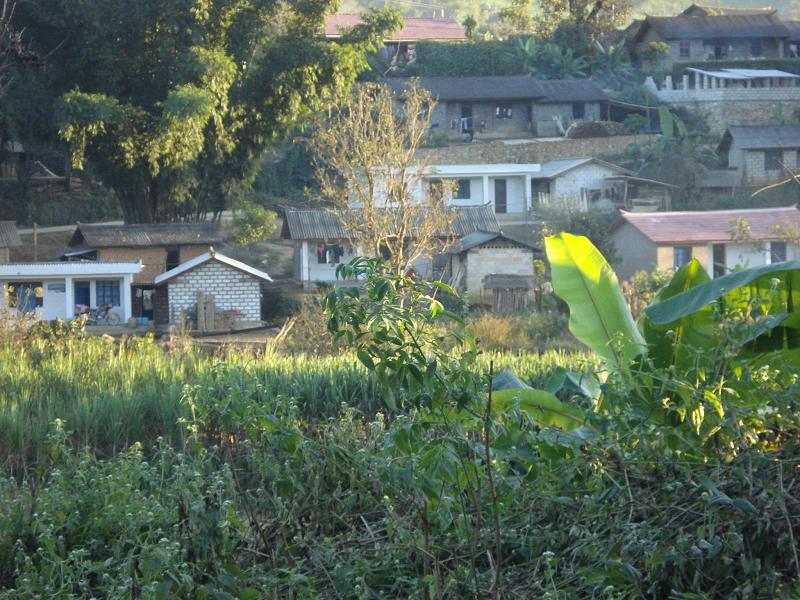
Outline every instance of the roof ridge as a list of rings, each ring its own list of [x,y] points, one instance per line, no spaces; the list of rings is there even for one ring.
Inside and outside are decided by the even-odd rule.
[[[719,214],[726,214],[748,212],[757,212],[761,213],[768,212],[776,212],[790,210],[798,210],[797,203],[789,206],[777,207],[746,208],[734,209],[710,210],[684,211],[674,211],[652,212],[647,213],[631,212],[623,210],[620,211],[624,217],[630,216],[646,218],[647,217],[696,215],[699,213],[708,215]]]

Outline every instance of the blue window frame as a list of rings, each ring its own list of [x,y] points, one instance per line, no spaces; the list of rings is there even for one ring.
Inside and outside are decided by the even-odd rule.
[[[96,283],[96,302],[98,306],[103,305],[120,306],[120,280],[98,280]]]

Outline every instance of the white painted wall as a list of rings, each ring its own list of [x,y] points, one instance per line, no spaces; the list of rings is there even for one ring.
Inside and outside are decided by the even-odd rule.
[[[312,283],[317,281],[326,282],[331,282],[336,281],[336,268],[339,264],[343,264],[348,262],[359,255],[353,245],[347,242],[340,243],[345,253],[340,258],[340,263],[332,265],[318,263],[316,249],[321,240],[309,240],[306,245],[305,256],[307,260],[301,262],[300,268],[301,272],[300,277],[301,281]],[[302,258],[304,244],[300,243],[300,253]],[[305,267],[301,265],[305,262]]]

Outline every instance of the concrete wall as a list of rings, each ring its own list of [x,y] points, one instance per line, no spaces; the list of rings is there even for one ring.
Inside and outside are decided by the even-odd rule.
[[[10,262],[10,249],[5,247],[0,247],[0,263],[6,263]]]
[[[351,244],[344,242],[340,244],[345,253],[340,257],[340,262],[332,266],[326,263],[319,263],[317,256],[317,245],[325,242],[321,240],[312,241],[307,242],[307,267],[303,270],[301,261],[302,253],[302,242],[297,242],[296,258],[295,267],[298,279],[301,281],[314,282],[331,282],[336,281],[336,267],[340,264],[344,264],[355,258],[358,254],[355,249]]]
[[[734,166],[742,170],[744,184],[755,185],[777,181],[785,178],[787,172],[783,169],[777,169],[765,170],[765,150],[742,150],[732,146],[729,156],[729,166]],[[796,170],[800,165],[798,158],[798,149],[783,150],[781,161],[787,169]],[[800,148],[800,139],[797,144]]]
[[[615,270],[620,281],[625,281],[629,279],[638,271],[644,271],[651,272],[656,268],[657,260],[656,245],[645,236],[637,229],[628,223],[624,223],[611,233],[611,239],[621,260],[615,265]]]
[[[460,164],[485,164],[508,163],[516,164],[531,163],[543,163],[551,160],[620,153],[633,144],[642,144],[656,140],[658,136],[642,135],[627,135],[596,138],[574,139],[562,138],[554,140],[540,140],[534,139],[510,142],[498,141],[471,143],[451,144],[442,148],[426,148],[419,151],[419,155],[429,164],[447,165]]]
[[[583,190],[600,190],[602,195],[608,192],[614,186],[603,178],[615,174],[614,170],[598,164],[590,163],[571,170],[556,178],[551,185],[551,194],[555,197],[573,198],[581,196]],[[590,204],[591,208],[610,208],[614,205],[609,198],[603,198],[596,204]]]
[[[481,102],[463,103],[472,106],[473,126],[476,134],[517,135],[529,134],[531,130],[529,124],[529,109],[532,101],[511,101],[511,118],[507,119],[496,118],[497,102]],[[462,103],[456,102],[439,102],[434,108],[432,118],[435,127],[434,132],[444,132],[450,137],[463,137],[458,123],[462,115]]]
[[[547,137],[559,136],[560,134],[554,121],[554,117],[560,117],[566,121],[573,121],[573,107],[575,103],[569,103],[553,103],[535,104],[533,107],[533,130],[537,135]],[[602,120],[600,103],[594,102],[584,103],[584,116],[581,120],[591,121]]]
[[[196,305],[198,291],[213,295],[216,308],[220,310],[228,310],[237,309],[241,311],[241,319],[248,321],[260,321],[260,280],[222,263],[209,261],[168,281],[168,291],[170,322],[175,324],[180,322],[181,310],[189,310]]]
[[[667,43],[669,47],[669,52],[658,59],[658,67],[669,68],[677,62],[715,60],[715,48],[717,44],[723,45],[726,53],[722,60],[737,60],[753,58],[751,43],[754,40],[746,39],[718,40],[713,41],[700,39],[672,40],[665,41],[656,33],[651,28],[636,49],[637,54],[647,49],[648,43],[654,41]],[[779,38],[756,38],[761,44],[761,58],[774,58],[783,56],[783,47]],[[682,41],[689,43],[689,56],[680,56],[680,46]]]
[[[515,244],[501,242],[496,244],[492,243],[467,251],[466,264],[463,268],[463,277],[461,281],[461,289],[467,291],[472,299],[491,300],[483,288],[483,280],[486,275],[496,274],[520,275],[533,278],[533,253],[531,249],[519,246]]]

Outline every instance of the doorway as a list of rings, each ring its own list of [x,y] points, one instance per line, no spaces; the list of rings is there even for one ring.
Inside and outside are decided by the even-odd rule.
[[[74,281],[74,301],[75,305],[84,305],[88,307],[91,307],[90,281]],[[69,312],[70,308],[71,307],[67,307]],[[74,305],[72,309],[74,312]]]
[[[502,178],[498,178],[494,180],[494,198],[495,212],[498,214],[507,214],[507,180]]]

